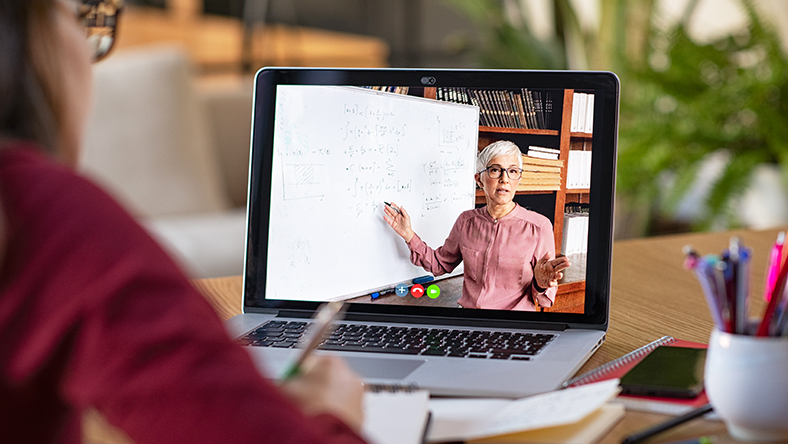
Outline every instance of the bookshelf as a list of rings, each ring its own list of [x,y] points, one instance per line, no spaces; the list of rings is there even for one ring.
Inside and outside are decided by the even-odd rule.
[[[592,134],[580,131],[572,131],[573,110],[575,91],[571,89],[555,90],[562,95],[560,108],[555,104],[554,117],[560,117],[560,122],[554,122],[551,129],[538,129],[480,125],[478,146],[480,150],[489,144],[498,140],[506,139],[514,141],[521,149],[527,148],[532,143],[537,145],[546,144],[559,150],[559,160],[564,161],[560,171],[560,188],[549,191],[517,191],[515,196],[531,196],[524,199],[534,198],[542,201],[540,212],[552,213],[556,254],[560,254],[564,233],[564,219],[565,205],[569,203],[584,204],[589,202],[589,188],[567,188],[567,176],[570,151],[591,151]],[[572,282],[560,282],[554,306],[540,309],[544,311],[582,313],[584,309],[585,295],[585,279]],[[428,87],[424,89],[424,98],[437,99],[437,88]],[[476,190],[476,205],[485,203],[483,190]],[[558,98],[553,96],[554,101]]]

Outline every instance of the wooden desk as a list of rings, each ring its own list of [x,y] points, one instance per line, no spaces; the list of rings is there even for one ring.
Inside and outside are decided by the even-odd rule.
[[[683,255],[681,250],[684,245],[691,244],[702,254],[719,252],[726,247],[731,234],[740,236],[746,245],[754,249],[751,282],[751,311],[759,315],[763,309],[762,297],[764,272],[769,250],[778,230],[738,231],[677,235],[615,242],[612,275],[612,297],[610,327],[606,341],[581,370],[585,371],[609,361],[664,335],[707,344],[712,328],[712,322],[698,283],[693,274],[682,269]],[[208,298],[222,318],[226,319],[241,311],[242,280],[239,276],[195,281],[195,286]],[[649,442],[658,443],[703,436],[717,436],[716,443],[733,443],[721,421],[697,420],[663,434]],[[625,436],[668,418],[667,416],[642,412],[628,411],[623,419],[601,442],[607,444],[620,443]]]

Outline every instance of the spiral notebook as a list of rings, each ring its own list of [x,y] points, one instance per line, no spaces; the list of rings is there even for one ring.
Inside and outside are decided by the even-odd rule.
[[[362,434],[371,444],[423,444],[430,423],[429,402],[429,392],[409,386],[391,385],[369,385],[364,396],[364,422],[362,428]]]
[[[664,336],[621,357],[600,366],[565,382],[563,387],[574,387],[598,381],[620,378],[656,348],[663,346],[670,346],[694,348],[707,348],[706,344],[676,339],[670,336]],[[621,394],[613,402],[623,404],[627,409],[674,415],[684,414],[708,403],[708,399],[704,391],[694,399],[681,399],[660,397],[640,396]]]

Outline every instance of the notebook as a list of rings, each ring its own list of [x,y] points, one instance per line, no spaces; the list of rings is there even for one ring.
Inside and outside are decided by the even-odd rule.
[[[664,336],[626,354],[563,383],[565,387],[575,387],[595,382],[621,378],[657,347],[668,346],[695,348],[707,348],[706,344],[678,339],[668,336]],[[695,398],[685,399],[621,394],[613,401],[624,406],[628,409],[673,415],[679,415],[687,413],[704,405],[709,402],[704,390]]]
[[[346,300],[345,321],[317,351],[342,356],[367,383],[413,385],[439,395],[516,398],[556,389],[579,369],[604,340],[608,324],[619,87],[617,76],[604,72],[371,69],[264,68],[255,76],[244,279],[243,314],[228,320],[227,327],[247,348],[264,373],[276,378],[316,308],[326,301]],[[525,159],[523,163],[550,167],[525,171],[522,176],[544,174],[559,180],[531,181],[513,197],[518,206],[547,218],[553,231],[543,230],[539,241],[554,243],[556,255],[561,254],[565,205],[587,206],[588,228],[570,235],[580,240],[586,261],[574,260],[574,281],[559,284],[554,306],[544,303],[530,311],[499,308],[479,302],[479,308],[462,307],[466,260],[498,265],[483,268],[471,262],[470,272],[497,275],[499,267],[531,267],[530,261],[518,251],[503,258],[475,250],[462,252],[463,263],[446,274],[432,274],[411,263],[409,248],[383,219],[386,202],[406,208],[418,237],[434,249],[442,246],[461,213],[484,207],[485,195],[474,187],[475,158],[480,148],[498,140],[511,140],[526,154],[529,145],[558,149],[559,159]],[[592,151],[590,188],[566,190],[566,160],[570,150]],[[574,91],[594,95],[589,132],[570,132]],[[524,284],[517,276],[500,284],[514,290],[490,298],[503,300],[529,298],[521,289]]]
[[[429,400],[429,393],[425,390],[415,390],[409,387],[402,388],[395,386],[366,391],[363,401],[364,413],[364,421],[362,427],[362,434],[368,442],[375,444],[422,444],[430,423]]]
[[[596,383],[515,400],[452,398],[432,399],[429,404],[434,417],[428,433],[428,442],[506,443],[504,442],[563,443],[571,442],[584,443],[594,442],[622,418],[624,410],[622,406],[608,402],[619,390],[617,381],[604,381]]]

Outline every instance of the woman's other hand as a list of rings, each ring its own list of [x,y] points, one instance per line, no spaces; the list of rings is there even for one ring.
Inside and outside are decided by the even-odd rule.
[[[559,257],[554,259],[550,259],[550,253],[546,253],[542,258],[538,260],[536,265],[534,268],[534,278],[538,286],[542,288],[548,288],[557,286],[559,281],[563,276],[562,271],[571,265],[568,259],[564,256]]]
[[[283,382],[280,387],[307,415],[314,415],[322,413],[329,413],[339,418],[358,433],[361,429],[363,418],[362,402],[364,390],[363,383],[342,359],[334,356],[311,356],[306,362],[298,376]]]
[[[407,242],[411,240],[415,234],[411,227],[411,221],[407,212],[404,208],[393,203],[384,205],[384,219],[394,230],[398,234]]]

